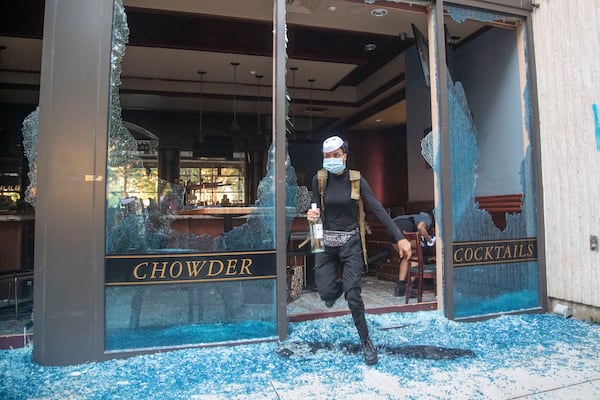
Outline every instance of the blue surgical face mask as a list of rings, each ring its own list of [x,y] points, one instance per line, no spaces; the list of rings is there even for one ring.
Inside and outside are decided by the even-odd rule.
[[[337,174],[341,172],[345,169],[345,165],[343,159],[341,158],[327,158],[323,160],[323,168],[328,171],[334,174]]]

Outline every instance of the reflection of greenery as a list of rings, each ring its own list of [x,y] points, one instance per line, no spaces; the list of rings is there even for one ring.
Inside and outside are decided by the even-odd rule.
[[[150,175],[147,170],[142,168],[134,168],[130,169],[123,169],[123,173],[110,173],[108,176],[108,190],[107,194],[109,207],[117,207],[121,199],[125,197],[136,197],[147,202],[150,198],[157,200],[156,196],[157,190],[158,173],[156,168],[150,169]]]

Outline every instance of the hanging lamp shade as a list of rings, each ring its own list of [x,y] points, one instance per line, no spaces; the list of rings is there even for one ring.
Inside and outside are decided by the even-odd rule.
[[[261,80],[263,77],[263,75],[258,74],[254,76],[256,77],[258,81],[257,96],[257,133],[258,135],[262,135],[261,122],[261,114],[260,110],[261,104],[260,106],[261,100]]]
[[[204,137],[202,132],[203,126],[203,80],[204,76],[206,73],[206,71],[199,70],[198,73],[200,76],[200,96],[199,117],[198,134],[197,134],[199,142],[201,143],[204,141]]]
[[[290,95],[291,103],[291,107],[289,108],[289,112],[291,115],[291,126],[294,131],[295,129],[295,116],[296,112],[295,107],[295,94],[294,92],[294,96]],[[292,72],[292,87],[295,92],[296,84],[296,73],[298,69],[298,67],[293,66],[295,67],[289,67]]]

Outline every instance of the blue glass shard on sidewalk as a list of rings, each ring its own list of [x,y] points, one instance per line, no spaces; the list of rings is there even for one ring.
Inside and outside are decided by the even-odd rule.
[[[110,398],[147,399],[388,399],[507,399],[516,397],[554,399],[570,398],[585,399],[600,399],[600,325],[550,314],[533,314],[506,316],[479,322],[457,322],[445,319],[439,311],[368,315],[373,343],[379,348],[379,363],[370,367],[365,365],[351,317],[345,316],[290,324],[290,335],[286,341],[189,349],[66,367],[44,367],[32,363],[32,347],[0,351],[0,399],[65,398],[105,399]],[[304,357],[284,357],[277,350],[305,342],[307,351]],[[450,357],[457,349],[466,353]],[[444,357],[434,357],[436,351]]]

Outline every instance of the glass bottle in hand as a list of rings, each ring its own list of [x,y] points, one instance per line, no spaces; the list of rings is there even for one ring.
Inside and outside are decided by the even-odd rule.
[[[312,252],[315,253],[324,252],[323,237],[323,227],[321,217],[320,219],[320,215],[318,218],[310,220],[311,249]],[[311,207],[312,211],[317,209],[317,204],[312,202]]]

